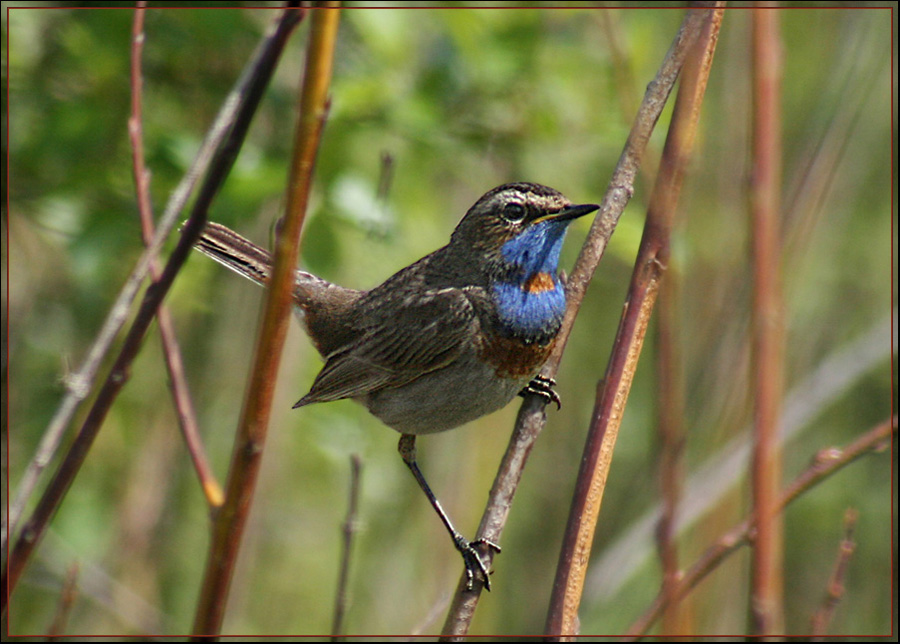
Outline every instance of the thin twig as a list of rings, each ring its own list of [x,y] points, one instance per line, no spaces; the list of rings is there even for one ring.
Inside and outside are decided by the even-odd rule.
[[[822,641],[832,620],[835,609],[842,598],[845,590],[844,583],[849,562],[856,548],[853,536],[858,518],[858,512],[852,508],[847,508],[844,517],[844,536],[840,544],[838,554],[822,605],[811,620],[811,631],[815,640]]]
[[[201,487],[210,509],[222,505],[223,493],[212,471],[202,443],[185,373],[182,358],[170,312],[164,303],[159,306],[157,314],[165,361],[180,427],[191,458],[201,483]],[[154,222],[149,187],[149,172],[145,166],[142,123],[142,84],[141,59],[144,40],[143,25],[146,2],[139,2],[135,13],[132,38],[131,75],[132,111],[128,126],[132,148],[133,170],[143,240],[146,247],[151,242],[154,234]],[[151,279],[155,282],[159,282],[160,270],[158,261],[155,257],[150,266]]]
[[[562,352],[589,283],[621,214],[633,194],[635,178],[650,136],[666,102],[689,49],[698,38],[704,19],[691,11],[686,17],[655,78],[648,86],[631,131],[610,182],[600,208],[566,285],[567,309],[560,333],[553,351],[541,374],[550,379],[556,374]],[[519,410],[511,439],[495,479],[476,537],[498,543],[527,458],[546,420],[543,402],[531,395],[524,400]],[[464,575],[460,580],[441,634],[445,639],[460,638],[467,634],[483,585],[477,582],[471,590],[467,590],[467,581]]]
[[[758,524],[751,565],[750,632],[760,636],[770,636],[784,632],[783,597],[783,527],[777,507],[781,480],[781,447],[779,436],[783,390],[784,351],[783,302],[781,283],[781,146],[780,127],[781,46],[775,2],[757,2],[752,14],[753,88],[753,174],[751,182],[752,255],[753,265],[752,345],[754,392],[754,445],[752,467],[752,499]]]
[[[681,575],[678,587],[672,596],[658,595],[645,613],[628,628],[626,640],[632,641],[644,636],[665,608],[667,601],[673,600],[680,601],[692,590],[729,555],[750,542],[755,532],[756,522],[752,517],[745,520],[721,537],[701,555],[699,559]],[[865,433],[847,447],[824,449],[817,453],[812,464],[793,481],[783,492],[779,500],[779,511],[783,511],[785,507],[801,495],[855,460],[871,451],[881,451],[890,447],[891,436],[896,433],[898,417],[894,416]]]
[[[264,305],[263,319],[258,332],[252,369],[237,430],[227,482],[225,502],[215,518],[205,572],[193,628],[194,637],[215,637],[220,633],[231,581],[259,470],[268,426],[278,369],[290,318],[295,269],[299,248],[300,233],[305,216],[317,151],[328,108],[328,95],[339,14],[339,2],[315,4],[312,15],[303,81],[300,92],[300,112],[296,128],[292,162],[288,178],[287,201],[284,224],[276,238],[273,270]]]
[[[351,474],[347,515],[342,528],[342,554],[335,600],[335,607],[332,628],[332,641],[342,641],[343,622],[347,607],[347,590],[353,538],[358,530],[358,522],[357,517],[360,488],[361,460],[358,454],[352,454],[350,459],[351,465]]]
[[[56,610],[54,617],[48,632],[47,641],[53,641],[64,636],[71,611],[78,596],[78,582],[80,570],[78,563],[76,562],[70,565],[66,573]]]
[[[83,553],[75,542],[53,530],[49,530],[44,539],[41,550],[35,554],[41,577],[48,574],[57,579],[64,579],[69,572],[73,561],[78,561],[78,596],[85,604],[85,611],[94,616],[102,614],[116,623],[121,633],[138,633],[151,634],[165,632],[170,616],[144,594],[149,590],[145,587],[139,592],[127,582],[116,578],[109,562],[82,557]]]
[[[168,260],[159,280],[148,288],[113,366],[82,426],[31,516],[22,529],[6,563],[0,584],[7,592],[0,594],[0,610],[5,611],[8,599],[33,551],[79,470],[109,409],[128,377],[128,370],[140,347],[157,309],[205,225],[208,208],[232,165],[256,108],[289,34],[299,21],[301,12],[290,10],[284,13],[263,40],[223,105],[199,152],[194,164],[171,198],[152,242],[142,256],[113,308],[108,320],[127,315],[132,280],[136,289],[147,272],[151,261],[172,229],[200,171],[209,167],[182,236]],[[49,458],[56,447],[47,453],[43,442],[54,432],[47,431],[39,449],[41,458]],[[60,412],[69,404],[65,401],[51,425],[61,422]],[[58,442],[62,435],[52,437]],[[23,494],[23,504],[29,494]],[[105,325],[101,335],[108,331]]]

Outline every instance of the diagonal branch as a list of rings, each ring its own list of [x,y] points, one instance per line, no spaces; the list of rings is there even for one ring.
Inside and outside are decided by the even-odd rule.
[[[171,232],[197,178],[204,168],[209,168],[181,238],[168,260],[159,280],[148,288],[113,366],[65,457],[29,519],[23,527],[4,567],[0,584],[5,591],[0,596],[0,610],[5,611],[8,599],[32,553],[84,461],[109,409],[128,378],[128,372],[159,306],[205,225],[208,208],[228,174],[249,126],[250,120],[259,102],[288,36],[300,19],[299,11],[286,11],[266,36],[222,107],[193,165],[172,196],[151,244],[143,254],[113,308],[95,345],[97,351],[106,343],[106,333],[112,333],[111,342],[118,328],[115,323],[127,316],[130,302],[167,236]],[[36,482],[36,477],[52,456],[77,405],[87,394],[86,390],[79,396],[68,396],[52,421],[39,448],[39,466],[27,493],[20,494],[23,505]],[[92,356],[87,363],[93,369]]]
[[[553,352],[540,375],[551,378],[556,374],[562,353],[584,295],[620,216],[634,192],[634,183],[647,143],[683,65],[689,51],[700,35],[705,19],[701,11],[688,12],[655,78],[648,86],[628,139],[609,184],[600,208],[567,283],[567,311]],[[533,396],[525,399],[520,408],[513,433],[494,482],[476,537],[498,543],[527,458],[546,420],[542,400]],[[469,592],[464,576],[459,584],[442,632],[444,639],[461,638],[467,633],[483,586],[477,582]]]

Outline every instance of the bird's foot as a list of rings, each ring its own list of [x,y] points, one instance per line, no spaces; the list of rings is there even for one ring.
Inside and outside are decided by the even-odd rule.
[[[541,397],[544,401],[545,405],[552,402],[556,404],[558,410],[561,409],[561,400],[559,396],[553,389],[557,382],[554,379],[545,377],[541,375],[536,375],[518,394],[523,397],[529,394],[533,394]]]
[[[470,542],[458,534],[454,541],[456,547],[463,557],[467,580],[466,589],[472,591],[476,573],[480,575],[483,580],[485,589],[491,591],[490,576],[490,561],[485,559],[479,550],[479,547],[484,547],[497,553],[501,552],[501,547],[486,539],[478,539]]]

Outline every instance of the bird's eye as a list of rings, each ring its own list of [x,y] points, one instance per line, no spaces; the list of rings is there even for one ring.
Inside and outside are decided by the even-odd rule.
[[[508,203],[503,207],[502,214],[504,219],[511,223],[519,223],[524,220],[526,213],[525,207],[522,204],[513,202],[514,203]]]

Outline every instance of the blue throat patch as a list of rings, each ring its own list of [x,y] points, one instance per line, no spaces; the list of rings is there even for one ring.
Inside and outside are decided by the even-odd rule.
[[[557,275],[559,258],[566,230],[570,221],[555,221],[551,219],[528,227],[521,234],[505,243],[500,251],[510,270],[504,278],[493,284],[493,294],[500,321],[506,333],[529,342],[544,342],[550,339],[557,331],[564,315],[566,303],[564,289]]]

